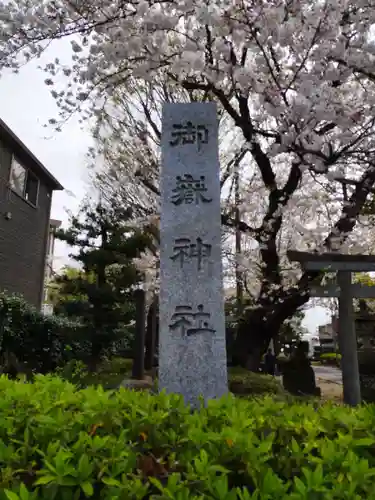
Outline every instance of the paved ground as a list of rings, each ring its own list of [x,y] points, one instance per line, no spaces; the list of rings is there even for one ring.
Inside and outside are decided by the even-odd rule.
[[[328,400],[340,403],[342,402],[342,376],[341,371],[337,367],[317,365],[312,365],[315,373],[316,381],[317,386],[321,389],[322,395],[322,400]],[[279,378],[281,384],[281,377],[277,377]]]
[[[334,401],[339,403],[342,402],[342,376],[341,372],[338,368],[330,366],[313,366],[315,373],[317,386],[320,387],[322,394],[322,399],[327,400]]]
[[[316,378],[322,380],[339,384],[342,384],[342,377],[341,370],[335,367],[331,366],[327,366],[317,365],[318,366],[313,366],[315,373]]]

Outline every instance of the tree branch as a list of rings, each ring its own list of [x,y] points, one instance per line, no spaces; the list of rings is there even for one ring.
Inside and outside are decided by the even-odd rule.
[[[222,225],[233,228],[236,228],[245,233],[254,237],[257,237],[259,229],[253,228],[246,223],[242,221],[237,221],[228,214],[222,214],[221,217],[221,221]]]
[[[336,222],[332,230],[325,240],[323,246],[329,251],[334,250],[335,244],[335,240],[338,240],[339,245],[341,245],[355,226],[358,217],[366,201],[368,195],[372,190],[375,183],[375,164],[371,163],[369,167],[358,182],[352,194],[347,203],[344,205],[340,219]]]
[[[249,151],[250,150],[246,147],[245,147],[235,154],[235,156],[230,161],[227,165],[224,173],[222,176],[220,183],[220,184],[221,189],[230,176],[234,167],[238,166],[245,156]]]
[[[260,246],[260,252],[264,267],[262,272],[263,276],[262,284],[260,294],[260,300],[263,302],[269,302],[270,295],[270,288],[274,285],[281,285],[282,280],[280,269],[280,261],[277,248],[277,236],[282,224],[282,208],[286,206],[292,195],[298,187],[301,177],[300,163],[293,162],[291,168],[287,181],[282,189],[274,189],[270,191],[269,196],[268,209],[261,226],[258,231],[257,240]]]
[[[252,155],[259,169],[264,183],[266,188],[272,191],[277,189],[276,182],[276,178],[271,165],[270,161],[268,157],[264,152],[258,142],[252,140],[250,150]]]
[[[356,224],[357,218],[361,211],[368,195],[374,187],[375,181],[375,164],[371,164],[370,166],[357,183],[355,189],[347,203],[343,207],[342,214],[325,240],[323,246],[328,251],[333,251],[333,242],[339,240],[339,243],[343,243]],[[324,271],[304,271],[297,285],[285,290],[280,290],[274,298],[284,305],[282,308],[274,308],[271,321],[281,323],[295,312],[296,309],[304,305],[310,299],[310,288],[311,284],[324,274]]]

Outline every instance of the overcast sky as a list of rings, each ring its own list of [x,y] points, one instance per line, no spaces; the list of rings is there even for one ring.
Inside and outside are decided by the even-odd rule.
[[[53,198],[51,218],[67,221],[66,209],[75,211],[86,191],[88,178],[86,153],[91,143],[91,138],[88,130],[83,130],[76,116],[71,119],[60,132],[56,132],[51,126],[44,128],[49,119],[58,117],[58,110],[54,100],[50,94],[50,89],[44,83],[47,75],[37,67],[55,56],[61,57],[65,52],[53,50],[40,61],[33,61],[21,69],[19,74],[8,72],[2,74],[0,80],[0,116],[15,133],[58,180],[66,189],[62,192],[55,192]],[[68,250],[60,241],[56,243],[56,266],[67,260]]]
[[[63,128],[61,132],[55,132],[52,127],[44,128],[50,118],[56,118],[58,111],[49,89],[44,83],[46,74],[36,67],[42,62],[40,61],[30,63],[21,69],[19,74],[5,73],[0,77],[0,116],[15,133],[59,181],[64,187],[66,191],[54,193],[52,207],[52,218],[61,220],[66,223],[67,219],[66,209],[75,211],[86,192],[88,179],[87,170],[88,161],[86,155],[88,148],[91,144],[90,132],[79,124],[77,116],[72,118]],[[307,311],[304,323],[311,333],[315,333],[317,326],[324,323],[328,320],[328,313],[322,308],[315,308]],[[55,266],[59,267],[67,261],[69,251],[61,242],[57,242],[55,254]],[[44,63],[56,57],[62,58],[67,56],[68,51],[60,46],[44,57]]]

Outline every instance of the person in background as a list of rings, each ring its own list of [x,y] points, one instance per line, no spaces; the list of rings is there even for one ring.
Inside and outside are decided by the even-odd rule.
[[[265,373],[266,373],[270,375],[275,376],[276,364],[276,357],[273,353],[271,349],[268,349],[264,359],[265,367]]]

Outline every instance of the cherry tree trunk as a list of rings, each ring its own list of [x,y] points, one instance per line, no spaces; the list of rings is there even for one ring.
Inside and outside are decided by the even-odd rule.
[[[272,339],[276,339],[285,320],[293,316],[299,308],[308,300],[309,296],[296,294],[279,304],[273,305],[271,314],[266,308],[260,307],[253,310],[239,323],[236,338],[233,349],[233,364],[239,365],[252,371],[258,371],[263,354],[265,353]]]
[[[258,371],[262,356],[266,350],[271,339],[278,334],[278,330],[273,324],[273,331],[270,330],[270,326],[264,321],[264,317],[262,309],[254,310],[254,311],[242,321],[239,323],[233,349],[233,363],[253,371]]]
[[[158,314],[158,297],[156,296],[153,300],[149,308],[147,315],[146,327],[145,348],[145,370],[149,371],[153,370],[155,363],[155,356],[158,350],[158,331],[159,327]]]

